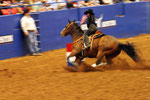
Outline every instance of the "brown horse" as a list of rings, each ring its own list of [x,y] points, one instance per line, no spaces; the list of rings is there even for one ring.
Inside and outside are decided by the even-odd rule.
[[[70,55],[69,55],[67,59],[69,63],[73,65],[80,64],[83,58],[87,57],[92,58],[97,58],[96,64],[95,62],[92,66],[93,67],[95,67],[103,65],[110,64],[112,63],[112,58],[113,58],[120,54],[121,50],[125,51],[129,57],[131,57],[135,62],[139,61],[139,56],[137,54],[133,45],[129,43],[124,44],[119,42],[115,37],[108,35],[103,35],[103,33],[101,33],[102,35],[98,38],[93,39],[93,43],[92,41],[90,49],[87,49],[83,50],[83,33],[85,33],[81,30],[80,26],[75,23],[75,21],[69,21],[69,22],[63,30],[62,29],[61,36],[64,37],[70,34],[72,38],[72,51]],[[75,63],[70,62],[69,59],[70,57],[74,57],[72,56],[76,56],[76,58]],[[107,62],[103,63],[102,60],[105,56]]]

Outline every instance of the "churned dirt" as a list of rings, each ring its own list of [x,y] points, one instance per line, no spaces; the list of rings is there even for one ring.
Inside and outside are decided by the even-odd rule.
[[[123,52],[113,60],[113,65],[102,67],[103,71],[78,72],[70,72],[64,69],[64,66],[66,66],[66,56],[65,58],[66,49],[54,50],[42,53],[42,56],[27,56],[14,58],[0,61],[0,100],[150,100],[150,34],[142,34],[142,35],[130,38],[120,39],[118,40],[125,43],[127,41],[132,42],[135,46],[138,52],[142,59],[142,61],[138,63],[133,62],[131,58],[130,58]],[[86,59],[86,64],[91,64],[95,62],[95,59]]]

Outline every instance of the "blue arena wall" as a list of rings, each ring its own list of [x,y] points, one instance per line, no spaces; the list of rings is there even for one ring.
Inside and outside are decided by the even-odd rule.
[[[108,35],[112,35],[116,37],[117,38],[123,38],[136,36],[143,33],[150,33],[150,2],[136,2],[134,3],[120,3],[112,5],[108,5],[92,7],[79,8],[75,8],[67,10],[49,11],[37,13],[32,14],[32,16],[35,20],[40,34],[39,40],[41,41],[40,43],[40,47],[42,52],[54,49],[64,48],[66,44],[66,43],[71,42],[71,40],[70,36],[69,36],[62,38],[60,35],[61,30],[63,29],[68,22],[68,19],[72,20],[76,20],[79,21],[83,15],[84,11],[90,8],[94,10],[96,17],[100,17],[100,14],[103,14],[103,18],[102,22],[105,21],[112,20],[116,20],[116,26],[105,28],[100,28],[103,32],[104,33]],[[25,44],[24,37],[23,33],[20,27],[20,18],[23,16],[20,14],[16,15],[2,16],[0,16],[0,36],[11,35],[13,35],[13,42],[10,43],[0,44],[0,59],[5,59],[15,57],[23,56],[27,54],[28,53],[27,48]]]

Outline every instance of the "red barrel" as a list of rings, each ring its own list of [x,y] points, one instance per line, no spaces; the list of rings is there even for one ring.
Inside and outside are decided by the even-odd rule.
[[[67,57],[71,54],[72,50],[72,43],[67,43],[66,46],[66,59],[68,66],[72,67],[70,64],[70,63],[74,63],[76,58],[74,55],[74,57],[70,57],[69,59],[69,63],[67,60]]]

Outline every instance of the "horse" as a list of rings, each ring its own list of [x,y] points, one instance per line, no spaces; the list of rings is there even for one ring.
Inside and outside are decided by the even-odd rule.
[[[112,59],[119,55],[122,50],[132,59],[134,60],[132,61],[138,62],[140,59],[139,55],[137,53],[133,44],[129,43],[130,42],[125,43],[121,43],[114,37],[110,35],[104,35],[101,31],[101,36],[96,38],[93,38],[93,42],[92,40],[90,49],[83,49],[84,42],[83,37],[84,31],[80,28],[81,27],[74,22],[76,21],[72,21],[68,20],[68,24],[65,27],[61,32],[61,37],[64,37],[68,35],[71,35],[72,39],[72,50],[71,54],[67,57],[67,61],[73,66],[81,64],[83,58],[87,57],[90,58],[97,58],[96,62],[90,66],[94,67],[98,67],[99,66],[112,64]],[[76,63],[73,63],[70,61],[69,60],[70,57],[72,57],[74,56],[76,57],[75,62]],[[106,62],[102,62],[102,61],[105,56]]]

